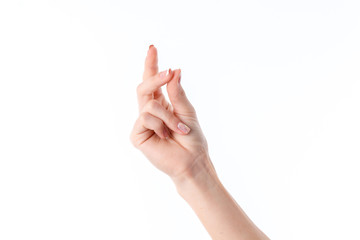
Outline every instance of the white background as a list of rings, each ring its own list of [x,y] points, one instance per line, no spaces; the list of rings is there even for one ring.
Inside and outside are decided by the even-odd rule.
[[[149,45],[154,44],[158,49],[160,70],[182,68],[182,85],[198,113],[199,120],[209,144],[211,158],[224,185],[257,225],[272,239],[360,239],[359,174],[360,148],[360,7],[358,1],[313,0],[293,1],[276,0],[232,1],[28,1],[0,0],[0,239],[211,239],[185,201],[178,196],[171,180],[152,166],[142,154],[130,144],[129,135],[137,116],[136,87],[141,81],[144,59]]]

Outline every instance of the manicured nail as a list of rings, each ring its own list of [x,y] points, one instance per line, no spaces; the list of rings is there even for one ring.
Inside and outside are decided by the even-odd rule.
[[[155,45],[151,44],[149,47],[149,49]]]
[[[181,80],[181,69],[178,70],[180,70],[178,82],[179,84]]]
[[[190,128],[188,126],[181,122],[179,122],[177,126],[180,131],[186,134],[190,132]]]
[[[171,70],[172,69],[168,69],[168,70],[163,71],[159,73],[159,77],[162,79],[169,75]]]

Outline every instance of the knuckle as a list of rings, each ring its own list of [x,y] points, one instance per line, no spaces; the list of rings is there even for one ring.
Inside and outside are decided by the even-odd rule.
[[[182,97],[186,96],[185,92],[182,88],[179,92],[179,96]]]
[[[173,115],[169,117],[169,122],[172,126],[177,127],[177,125],[180,121],[178,118]]]
[[[148,66],[148,69],[154,72],[157,72],[158,70],[158,66],[156,65],[150,65],[152,66]]]
[[[186,97],[185,91],[182,89],[180,89],[180,90],[176,92],[175,97],[177,99],[181,99],[185,97]]]
[[[194,107],[191,103],[189,103],[189,107],[192,113],[193,112],[196,116],[197,112],[196,114],[196,109]]]
[[[150,116],[151,115],[147,112],[142,112],[139,117],[139,118],[141,122],[145,122],[149,120]]]
[[[143,85],[141,82],[137,87],[136,90],[137,94],[141,94],[142,93],[142,89]]]
[[[159,103],[155,100],[151,100],[151,102],[150,100],[148,104],[149,110],[155,110],[159,108]]]

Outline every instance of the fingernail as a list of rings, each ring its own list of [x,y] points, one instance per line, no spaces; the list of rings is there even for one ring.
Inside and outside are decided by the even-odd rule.
[[[181,122],[179,122],[177,126],[180,131],[186,134],[190,132],[190,128],[188,126]]]
[[[179,84],[181,80],[181,69],[178,70],[180,70],[178,82]]]
[[[162,79],[169,75],[171,70],[170,69],[160,72],[159,77]]]
[[[149,49],[155,45],[151,44],[149,47]]]

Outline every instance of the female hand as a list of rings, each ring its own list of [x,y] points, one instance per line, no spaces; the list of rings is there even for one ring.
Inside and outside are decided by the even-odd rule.
[[[185,175],[204,166],[212,168],[212,165],[208,157],[208,146],[199,124],[194,107],[189,101],[180,83],[181,73],[180,69],[158,72],[158,58],[157,49],[152,45],[150,45],[145,62],[145,68],[143,74],[143,81],[137,86],[137,93],[139,108],[139,116],[135,123],[130,136],[130,140],[135,147],[141,150],[151,163],[174,179],[182,175]],[[161,87],[167,83],[167,90],[169,99],[171,104],[167,101],[162,93]]]
[[[259,230],[222,185],[211,162],[208,152],[207,142],[201,130],[194,108],[188,100],[180,83],[181,73],[180,69],[158,73],[158,62],[156,47],[150,46],[145,62],[145,68],[143,76],[143,81],[137,88],[140,115],[136,121],[130,136],[133,145],[142,151],[149,160],[158,168],[170,176],[176,185],[178,193],[188,202],[199,218],[210,235],[215,240],[226,239],[230,240],[249,239],[269,240],[267,236]],[[167,84],[167,91],[171,104],[167,102],[161,91],[161,86]],[[189,127],[181,126],[182,123]]]

